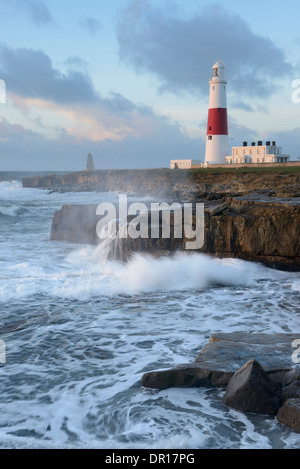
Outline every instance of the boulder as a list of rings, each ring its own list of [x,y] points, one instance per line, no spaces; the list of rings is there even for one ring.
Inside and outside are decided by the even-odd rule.
[[[295,432],[300,433],[300,398],[292,398],[285,401],[283,405],[279,410],[277,414],[277,420],[290,428]]]
[[[300,381],[300,367],[298,366],[296,367],[295,367],[288,372],[286,374],[284,380],[284,386],[286,386],[290,384],[294,381]]]
[[[252,359],[246,363],[233,375],[228,384],[225,395],[223,396],[222,403],[232,408],[246,412],[270,415],[276,415],[277,412],[280,406],[280,387],[273,381],[269,378],[267,374],[258,362]]]
[[[281,382],[286,372],[291,370],[293,363],[291,359],[292,350],[292,342],[300,336],[295,334],[287,333],[266,334],[264,333],[249,333],[242,331],[236,331],[231,333],[220,333],[211,335],[209,339],[209,343],[204,345],[199,355],[195,358],[195,362],[200,365],[204,363],[211,366],[215,363],[223,370],[230,368],[235,372],[250,359],[254,359],[258,361],[264,370],[273,378],[277,379],[278,375]]]
[[[169,369],[153,371],[149,371],[142,376],[142,385],[147,388],[164,389],[171,387],[194,387],[198,386],[226,388],[227,384],[234,373],[250,359],[256,359],[272,381],[279,382],[281,387],[285,375],[293,366],[291,359],[293,340],[299,338],[299,334],[279,333],[275,334],[253,333],[249,333],[241,331],[237,331],[230,333],[222,333],[211,335],[208,343],[204,345],[193,363],[181,364]]]
[[[294,398],[299,398],[300,400],[300,381],[293,381],[292,383],[282,389],[281,397],[281,401],[284,403],[287,399]]]
[[[143,387],[148,388],[158,389],[160,390],[172,387],[206,387],[210,388],[215,387],[226,387],[233,374],[233,371],[220,370],[217,366],[203,366],[191,363],[186,364],[182,364],[170,369],[145,373],[140,380]]]

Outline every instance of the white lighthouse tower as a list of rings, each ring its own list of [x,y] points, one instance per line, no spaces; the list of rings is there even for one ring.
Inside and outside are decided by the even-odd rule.
[[[227,82],[225,78],[225,67],[222,61],[217,61],[213,67],[213,76],[209,82],[210,86],[209,104],[207,130],[205,159],[205,163],[218,164],[225,164],[226,162],[225,158],[228,154],[228,131],[227,110],[226,87]]]

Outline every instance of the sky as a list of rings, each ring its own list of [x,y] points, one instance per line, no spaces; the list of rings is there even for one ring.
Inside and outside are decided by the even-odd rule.
[[[0,0],[0,79],[6,88],[5,100],[0,88],[0,171],[76,171],[85,169],[88,152],[93,155],[95,166],[100,169],[169,167],[170,159],[192,158],[204,161],[210,78],[213,64],[218,60],[223,60],[226,68],[230,148],[245,141],[275,140],[294,161],[300,156],[300,4],[298,0],[274,1],[265,0],[246,2],[234,0],[210,2],[198,0],[59,0]]]

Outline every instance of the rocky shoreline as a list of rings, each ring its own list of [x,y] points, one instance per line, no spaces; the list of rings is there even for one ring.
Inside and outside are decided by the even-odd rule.
[[[204,231],[204,243],[199,252],[222,258],[231,257],[263,263],[267,266],[283,270],[300,271],[300,241],[299,237],[300,215],[300,204],[298,199],[287,200],[275,199],[271,201],[258,201],[250,196],[224,199],[220,202],[204,201],[205,222]],[[50,236],[51,240],[64,241],[75,243],[96,245],[100,242],[95,229],[100,218],[96,213],[97,205],[91,204],[89,205],[64,205],[53,217]],[[119,256],[124,260],[134,252],[146,252],[155,255],[170,255],[178,250],[185,251],[186,237],[174,238],[174,217],[171,213],[170,223],[171,227],[171,237],[167,238],[152,239],[150,233],[147,238],[133,239],[129,237],[125,239],[118,239],[116,245],[119,251]],[[195,225],[195,214],[192,221]]]
[[[279,422],[300,433],[300,368],[295,366],[292,360],[293,344],[300,343],[300,334],[268,334],[258,333],[254,334],[237,331],[238,332],[214,334],[209,339],[209,343],[205,345],[192,363],[181,364],[169,369],[147,372],[142,375],[141,382],[143,387],[161,390],[173,387],[197,387],[220,388],[224,389],[223,404],[234,409],[244,412],[275,416]]]
[[[25,179],[22,186],[47,189],[51,191],[94,191],[98,192],[113,191],[133,193],[137,196],[154,195],[156,200],[166,201],[170,204],[175,201],[203,203],[205,211],[204,243],[199,252],[219,257],[233,257],[261,263],[274,268],[292,271],[300,271],[300,173],[286,174],[263,171],[247,173],[236,172],[214,173],[161,170],[116,171],[84,171],[61,176],[52,175]],[[218,387],[224,389],[223,404],[237,410],[274,416],[279,422],[300,434],[300,369],[292,362],[293,342],[300,340],[300,334],[249,334],[241,331],[228,334],[213,334],[192,363],[178,365],[170,369],[145,372],[140,381],[145,388],[164,389],[171,387]],[[64,205],[53,217],[50,236],[51,240],[97,245],[99,241],[95,230],[100,217],[96,215],[97,204],[83,205]],[[186,239],[172,236],[168,239],[132,238],[118,239],[112,254],[125,261],[133,252],[146,252],[155,255],[171,255],[179,250],[184,250]],[[171,213],[171,234],[174,233],[175,221]]]
[[[189,170],[152,169],[130,170],[107,170],[81,171],[62,175],[54,174],[23,178],[23,187],[39,188],[62,192],[75,191],[93,191],[100,192],[115,191],[128,193],[133,192],[139,196],[155,195],[157,197],[184,201],[201,200],[218,200],[226,198],[255,194],[260,198],[267,196],[281,198],[300,198],[300,167],[295,167],[295,172],[287,173],[264,170],[249,172],[245,171],[229,170],[206,172],[202,170]]]
[[[47,189],[51,191],[94,191],[98,192],[113,191],[132,193],[136,196],[153,196],[153,201],[205,203],[205,223],[204,246],[198,251],[219,257],[234,257],[250,261],[261,262],[270,267],[286,270],[300,271],[300,168],[296,168],[294,173],[285,173],[266,171],[247,172],[231,171],[219,173],[215,172],[192,171],[160,169],[138,170],[108,170],[84,171],[62,175],[51,175],[27,178],[23,179],[23,186]],[[96,214],[96,206],[65,205],[54,216],[51,229],[51,240],[61,240],[76,243],[97,244],[96,226],[99,219]],[[171,234],[171,239],[127,239],[122,242],[121,250],[124,256],[139,250],[157,255],[168,254],[184,249],[186,239],[174,239]]]

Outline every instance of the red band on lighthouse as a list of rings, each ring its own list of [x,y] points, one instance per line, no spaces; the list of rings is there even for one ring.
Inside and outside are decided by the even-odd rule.
[[[209,109],[208,115],[207,134],[208,135],[228,135],[227,109],[225,108],[219,108],[215,109]]]

